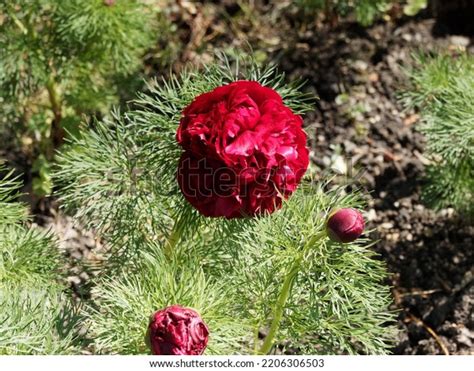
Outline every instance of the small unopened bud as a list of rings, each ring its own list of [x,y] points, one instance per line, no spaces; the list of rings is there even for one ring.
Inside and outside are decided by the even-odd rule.
[[[326,227],[327,234],[330,239],[336,242],[348,243],[353,241],[360,237],[364,230],[365,224],[362,214],[358,210],[351,208],[342,208],[334,211],[328,216]]]
[[[108,6],[112,6],[115,5],[116,1],[117,0],[103,0],[104,5]]]
[[[147,337],[147,341],[154,355],[201,355],[205,350],[207,345],[209,332],[207,327],[198,313],[190,308],[185,308],[177,305],[173,305],[157,312],[152,317],[148,328]]]

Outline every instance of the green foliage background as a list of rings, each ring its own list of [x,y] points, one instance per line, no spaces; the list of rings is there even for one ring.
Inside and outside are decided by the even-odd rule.
[[[61,282],[60,253],[51,235],[27,226],[27,210],[25,206],[15,201],[20,184],[8,173],[0,182],[0,355],[43,354],[73,354],[79,351],[76,334],[78,317],[77,312],[69,297],[64,293],[65,288]],[[0,173],[6,171],[1,166]]]
[[[382,15],[392,1],[388,0],[298,0],[298,4],[306,10],[309,11],[325,11],[327,16],[334,14],[342,16],[347,16],[351,14],[354,14],[356,20],[363,25],[367,26],[373,23],[376,19]]]
[[[55,150],[60,146],[65,135],[79,135],[84,124],[83,119],[97,114],[107,114],[112,104],[118,104],[121,95],[132,95],[141,78],[137,78],[142,67],[142,57],[146,49],[154,45],[159,24],[158,17],[159,9],[140,0],[117,0],[110,6],[103,0],[5,0],[0,3],[0,104],[2,108],[0,132],[7,137],[6,133],[13,133],[12,139],[19,146],[26,142],[30,149],[33,162],[33,171],[36,175],[34,190],[37,195],[49,194],[52,189],[49,162],[53,159]]]
[[[412,86],[401,96],[407,107],[415,107],[421,111],[422,123],[418,129],[427,137],[427,148],[432,163],[427,170],[427,183],[424,194],[426,201],[437,209],[451,206],[472,218],[474,214],[473,204],[474,174],[474,107],[472,103],[474,99],[474,58],[468,54],[463,53],[454,55],[441,54],[437,55],[418,55],[416,67],[409,71]]]

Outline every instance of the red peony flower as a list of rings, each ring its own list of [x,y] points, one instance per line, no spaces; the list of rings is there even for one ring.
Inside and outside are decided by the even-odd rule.
[[[362,215],[358,210],[351,208],[342,208],[344,209],[339,209],[331,213],[328,218],[326,227],[327,233],[330,239],[336,242],[348,243],[356,240],[364,232],[365,223]]]
[[[283,198],[289,197],[296,189],[308,166],[309,160],[306,145],[306,135],[302,128],[302,119],[285,106],[281,98],[277,92],[254,81],[236,81],[199,96],[184,110],[177,133],[177,140],[184,150],[180,161],[178,173],[178,183],[186,199],[204,216],[232,218],[270,213],[281,206]]]
[[[196,311],[176,305],[175,305],[159,311],[154,314],[149,325],[147,336],[151,347],[153,355],[201,355],[204,351],[207,345],[209,332],[206,325]]]

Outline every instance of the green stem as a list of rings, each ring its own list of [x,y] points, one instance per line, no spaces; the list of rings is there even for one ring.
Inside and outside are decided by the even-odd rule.
[[[62,106],[60,96],[55,82],[52,76],[47,82],[46,86],[48,93],[52,111],[54,116],[52,123],[50,137],[51,135],[52,145],[51,152],[54,153],[54,149],[58,148],[63,142],[64,138],[64,130],[61,125],[62,115]]]
[[[274,339],[279,329],[286,303],[291,293],[294,281],[301,268],[301,263],[306,252],[310,248],[319,240],[325,238],[327,235],[325,229],[312,237],[305,245],[291,266],[285,278],[278,298],[274,308],[273,319],[268,333],[258,353],[259,354],[268,354],[273,346]]]
[[[174,249],[176,245],[179,241],[181,237],[181,223],[179,219],[175,221],[173,228],[165,244],[164,249],[165,255],[169,258],[172,256]]]
[[[257,324],[256,328],[255,326],[254,341],[254,354],[258,354],[258,348],[259,336],[259,332],[260,324]]]
[[[55,82],[53,78],[50,78],[47,83],[47,85],[46,85],[49,96],[51,107],[52,110],[55,115],[60,111],[61,106],[59,96]]]
[[[22,33],[26,35],[28,32],[27,28],[24,25],[20,20],[14,13],[14,10],[12,11],[11,12],[9,8],[7,11],[9,16],[11,17],[13,21],[21,31]]]
[[[289,297],[294,280],[299,271],[300,265],[303,258],[303,254],[300,254],[291,267],[285,279],[279,296],[274,309],[274,313],[273,318],[268,335],[266,337],[264,342],[259,351],[259,354],[268,354],[272,347],[274,339],[279,328],[283,313],[288,297]]]

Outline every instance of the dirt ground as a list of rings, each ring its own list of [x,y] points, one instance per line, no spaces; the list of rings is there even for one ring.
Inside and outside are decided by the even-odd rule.
[[[300,76],[307,80],[320,98],[317,108],[307,119],[307,125],[316,129],[314,161],[323,169],[333,167],[341,171],[352,168],[354,174],[359,170],[360,183],[370,194],[368,215],[371,226],[376,229],[375,236],[379,241],[375,247],[387,264],[394,297],[394,309],[399,311],[400,334],[394,354],[470,354],[474,353],[474,258],[472,238],[473,225],[457,216],[452,208],[435,212],[426,207],[420,199],[420,189],[423,183],[424,169],[429,160],[423,156],[424,139],[415,129],[419,118],[415,112],[405,112],[399,103],[398,94],[406,82],[402,68],[413,53],[419,50],[455,49],[472,46],[472,39],[458,35],[443,35],[435,38],[432,31],[437,25],[434,19],[421,19],[391,23],[380,23],[366,30],[353,24],[340,25],[336,30],[315,34],[307,31],[298,37],[295,50],[288,50],[281,56],[280,65],[292,76]]]
[[[344,169],[352,167],[361,171],[360,183],[370,194],[368,215],[372,227],[376,229],[375,238],[379,240],[375,248],[386,262],[391,275],[390,283],[393,287],[394,308],[400,312],[399,321],[400,334],[394,354],[470,354],[474,353],[474,284],[473,226],[456,216],[452,208],[435,212],[424,206],[420,199],[420,189],[423,183],[425,165],[430,161],[423,156],[424,139],[416,130],[418,116],[413,112],[404,112],[396,96],[404,84],[404,75],[400,66],[405,65],[411,54],[418,50],[453,49],[471,46],[472,39],[462,36],[445,36],[434,38],[431,33],[436,23],[433,19],[420,19],[394,24],[382,23],[366,29],[351,25],[343,25],[335,31],[311,36],[303,34],[296,45],[305,45],[300,49],[290,50],[282,56],[280,64],[290,75],[306,78],[320,97],[317,110],[307,118],[307,125],[316,127],[315,161],[323,169],[331,166]],[[334,160],[334,151],[341,153],[340,157]]]
[[[416,112],[404,111],[397,96],[406,82],[402,66],[406,66],[412,54],[418,50],[450,50],[467,49],[474,53],[474,37],[454,33],[426,13],[411,19],[402,17],[378,22],[367,29],[351,22],[341,22],[331,27],[314,22],[302,22],[300,14],[293,11],[281,12],[278,6],[263,4],[250,9],[241,7],[238,2],[228,1],[199,3],[183,1],[180,6],[169,9],[169,18],[177,26],[176,41],[182,47],[172,67],[177,71],[187,62],[202,63],[210,59],[215,49],[252,48],[277,63],[290,79],[301,78],[307,81],[305,88],[319,96],[315,110],[305,116],[306,127],[312,134],[312,159],[322,172],[330,169],[343,173],[359,174],[357,184],[368,192],[368,225],[374,229],[373,238],[378,240],[375,247],[388,267],[394,300],[393,310],[398,311],[399,338],[393,350],[394,354],[474,354],[474,256],[472,238],[474,230],[472,223],[461,218],[451,208],[435,212],[424,205],[420,196],[425,167],[430,161],[424,154],[424,138],[416,130],[419,117]],[[62,245],[70,258],[71,285],[80,293],[89,277],[79,263],[84,258],[100,258],[100,244],[93,234],[72,226],[72,220],[48,205],[38,208],[37,223],[52,226],[62,238]],[[146,71],[150,75],[163,74],[163,67],[158,67],[150,56]],[[257,9],[263,17],[254,16]]]

